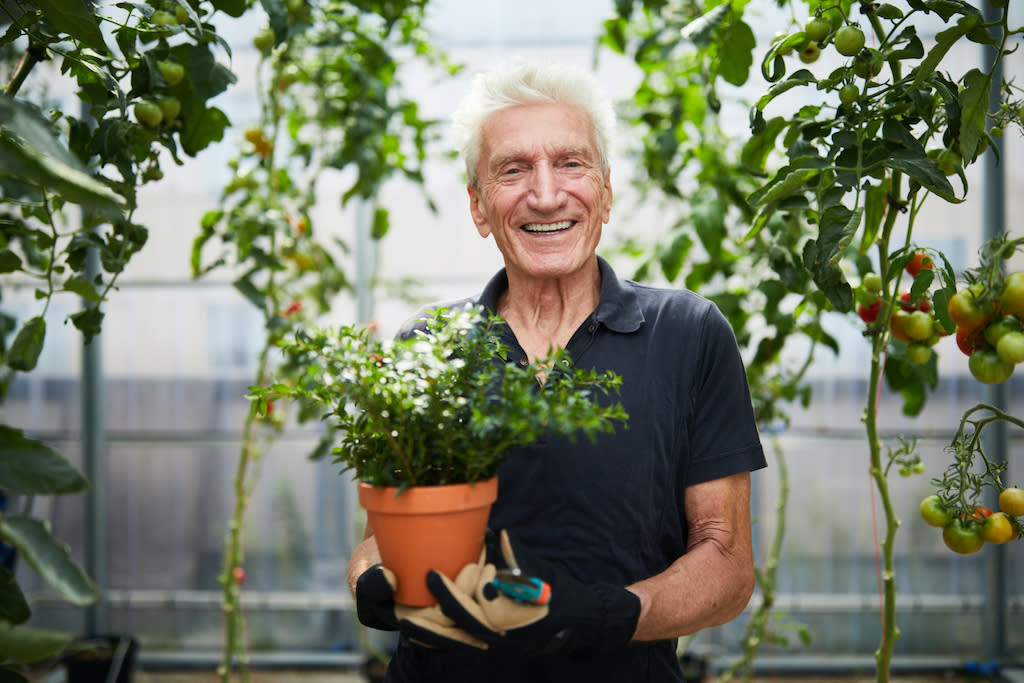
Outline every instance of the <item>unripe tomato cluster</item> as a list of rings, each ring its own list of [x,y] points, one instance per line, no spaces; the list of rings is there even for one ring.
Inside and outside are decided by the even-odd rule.
[[[1024,524],[1024,490],[1016,487],[1010,487],[1002,490],[999,496],[999,511],[994,512],[986,507],[976,506],[970,514],[955,514],[952,506],[948,504],[937,494],[928,495],[920,503],[920,514],[927,524],[941,528],[943,541],[949,549],[959,554],[971,554],[979,551],[985,543],[1001,544],[1020,537]]]
[[[1024,271],[1011,273],[1001,282],[994,286],[976,283],[958,291],[949,301],[948,312],[956,326],[957,345],[969,358],[969,369],[974,378],[985,384],[999,384],[1009,379],[1018,363],[1024,362]]]
[[[900,295],[898,304],[889,319],[889,328],[891,337],[907,345],[904,354],[905,359],[912,364],[922,364],[928,362],[933,354],[932,347],[946,334],[935,318],[930,298],[925,294],[913,300],[909,289]],[[867,273],[863,278],[857,311],[861,319],[869,325],[874,324],[882,312],[883,302],[881,297],[882,285],[881,277],[876,273]],[[933,263],[926,252],[920,251],[906,264],[906,271],[915,278],[923,269],[933,269]]]

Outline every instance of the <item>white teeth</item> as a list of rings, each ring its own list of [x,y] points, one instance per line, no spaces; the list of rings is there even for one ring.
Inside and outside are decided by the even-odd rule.
[[[568,220],[547,224],[527,224],[522,227],[525,231],[538,233],[541,232],[553,232],[567,229],[573,225],[574,221]]]

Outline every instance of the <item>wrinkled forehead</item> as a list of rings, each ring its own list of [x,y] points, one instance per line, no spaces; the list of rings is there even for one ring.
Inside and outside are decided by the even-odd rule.
[[[594,134],[593,123],[585,112],[571,105],[554,103],[517,105],[499,110],[488,116],[481,129],[481,160],[487,168],[514,159],[528,160],[533,158],[571,155],[596,160],[599,154]]]

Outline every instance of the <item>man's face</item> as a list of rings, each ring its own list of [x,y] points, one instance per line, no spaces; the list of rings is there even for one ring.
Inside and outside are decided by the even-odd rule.
[[[563,277],[578,273],[594,256],[603,225],[608,221],[612,198],[609,174],[603,173],[588,117],[577,108],[560,104],[544,103],[510,107],[492,114],[484,123],[479,164],[479,189],[470,189],[471,213],[481,236],[493,236],[511,274],[539,279]]]

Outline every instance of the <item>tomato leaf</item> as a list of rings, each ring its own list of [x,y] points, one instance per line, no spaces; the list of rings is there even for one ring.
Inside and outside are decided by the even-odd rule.
[[[777,83],[758,99],[756,106],[759,110],[763,110],[771,101],[781,94],[795,87],[806,85],[810,83],[818,82],[813,73],[806,69],[801,69],[794,73],[784,81]]]
[[[918,88],[933,75],[937,67],[948,52],[969,30],[959,25],[956,25],[935,34],[935,44],[915,70],[915,77],[912,88]]]
[[[719,75],[730,84],[737,86],[745,84],[749,77],[750,68],[753,63],[753,54],[757,43],[751,27],[740,19],[732,23],[726,31],[718,46],[719,54]],[[728,7],[727,4],[720,7]]]
[[[712,32],[723,22],[731,7],[730,3],[725,3],[710,10],[700,17],[688,23],[680,32],[681,39],[689,41],[700,47],[704,47],[710,44]]]
[[[25,372],[30,371],[35,368],[44,343],[46,328],[45,320],[39,315],[26,321],[19,331],[7,353],[7,365],[12,369]]]
[[[71,603],[80,607],[95,603],[101,597],[98,587],[72,559],[67,545],[59,542],[51,535],[48,523],[42,520],[18,515],[6,515],[0,519],[0,537],[15,547],[21,555],[45,581]]]
[[[15,579],[14,574],[5,567],[0,566],[0,620],[15,624],[25,623],[31,616],[31,610],[20,587]]]
[[[59,194],[67,200],[104,212],[115,214],[121,211],[124,201],[109,187],[91,175],[85,167],[58,139],[51,124],[34,107],[6,95],[0,93],[0,177],[11,176],[23,182],[32,183]]]
[[[959,133],[961,154],[964,159],[969,161],[974,158],[977,152],[979,142],[986,129],[986,118],[991,94],[992,82],[991,74],[983,72],[978,69],[971,69],[964,77],[964,87],[960,92],[959,99],[962,113]]]
[[[0,621],[0,650],[5,656],[5,664],[28,664],[43,661],[57,656],[73,639],[68,633],[50,630],[22,627],[13,627],[6,623]],[[14,683],[29,680],[9,669],[1,669],[0,673],[5,674],[4,683]]]
[[[59,453],[43,443],[25,436],[21,429],[0,424],[0,481],[4,481],[4,489],[9,493],[24,495],[46,495],[80,493],[89,489],[89,481],[66,459]]]
[[[211,3],[215,9],[222,11],[232,17],[236,18],[242,16],[245,12],[248,6],[247,0],[211,0]]]
[[[741,161],[744,167],[753,172],[759,172],[764,170],[769,154],[773,151],[778,135],[788,126],[788,121],[782,117],[777,116],[766,122],[760,128],[744,145],[742,150]]]
[[[98,51],[105,53],[109,52],[102,35],[97,17],[88,7],[92,6],[79,0],[36,0],[35,3],[54,27],[61,33],[65,33],[74,39]]]

